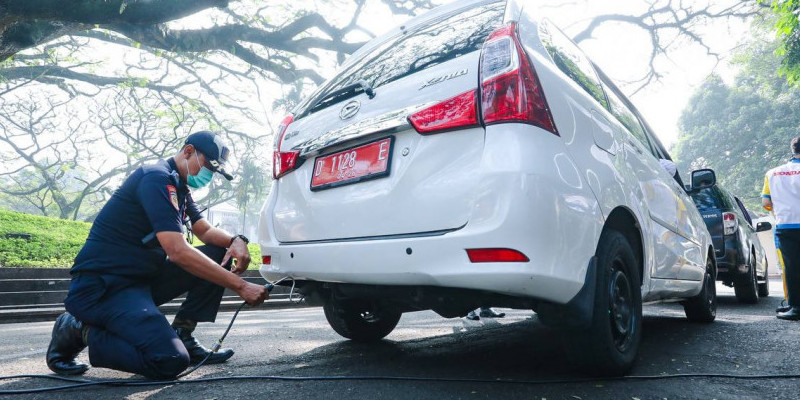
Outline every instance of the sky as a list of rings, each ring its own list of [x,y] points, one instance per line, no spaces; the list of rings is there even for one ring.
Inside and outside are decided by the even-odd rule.
[[[585,41],[580,44],[589,57],[613,79],[630,98],[653,128],[663,143],[669,148],[678,138],[678,120],[694,90],[714,71],[730,82],[735,71],[729,64],[733,50],[742,43],[749,29],[749,24],[743,21],[716,21],[711,24],[697,27],[711,48],[721,55],[721,61],[706,54],[705,49],[686,40],[678,40],[668,59],[662,59],[656,64],[664,75],[660,81],[631,96],[637,86],[623,83],[639,78],[644,75],[650,55],[649,37],[638,28],[627,25],[606,26],[597,32],[596,39]],[[552,9],[552,18],[567,34],[574,35],[582,28],[582,21],[592,16],[613,13],[623,13],[642,10],[645,2],[641,0],[626,0],[604,1],[591,0],[569,8]],[[708,0],[717,8],[732,1]],[[698,8],[705,0],[693,0],[692,4]]]
[[[650,58],[649,36],[635,26],[606,24],[596,32],[595,37],[579,44],[591,59],[610,76],[637,107],[668,149],[677,140],[679,116],[694,91],[712,72],[722,75],[728,82],[732,81],[734,70],[728,65],[732,49],[741,44],[750,26],[744,21],[713,21],[713,24],[697,26],[698,30],[713,50],[721,55],[720,61],[708,55],[700,46],[684,39],[675,41],[667,57],[659,58],[656,65],[663,76],[660,80],[633,94],[639,85],[629,83],[641,78],[646,72]],[[577,34],[593,16],[608,14],[631,14],[645,11],[650,1],[660,5],[674,0],[525,0],[537,9],[539,15],[550,19],[571,37]],[[282,5],[282,13],[274,13],[272,24],[280,24],[283,17],[304,10],[322,13],[335,25],[344,26],[351,20],[354,7],[351,0],[312,0]],[[410,16],[393,14],[379,0],[367,0],[358,24],[377,36],[404,22]],[[333,53],[319,52],[320,60],[319,65],[299,61],[299,67],[317,69],[325,78],[333,76],[336,70],[336,61]],[[211,20],[202,12],[173,23],[176,27],[188,28],[208,26]],[[273,130],[288,110],[272,110],[265,106],[273,102],[262,100],[258,107],[264,115]],[[691,0],[683,3],[699,8],[709,4],[718,9],[739,2],[736,0]],[[287,88],[265,81],[261,91],[277,99]],[[370,37],[356,32],[346,39],[354,41],[366,41]],[[434,0],[439,4],[449,3],[456,0]],[[254,126],[244,126],[242,130],[258,129]]]

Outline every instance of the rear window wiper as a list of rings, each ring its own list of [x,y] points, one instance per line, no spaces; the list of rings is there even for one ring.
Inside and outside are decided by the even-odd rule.
[[[364,80],[359,80],[342,88],[329,93],[316,99],[308,108],[304,114],[310,114],[329,105],[346,99],[352,97],[362,92],[368,95],[370,99],[374,98],[376,94],[375,90]]]

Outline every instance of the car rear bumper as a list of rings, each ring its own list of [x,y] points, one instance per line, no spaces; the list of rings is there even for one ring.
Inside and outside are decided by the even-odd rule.
[[[271,265],[262,265],[260,272],[268,280],[273,281],[288,276],[303,280],[381,285],[435,286],[489,291],[501,294],[534,298],[563,304],[572,299],[582,286],[586,272],[563,265],[553,265],[537,255],[541,253],[536,245],[525,241],[532,236],[504,232],[505,225],[489,231],[467,225],[457,231],[429,236],[420,235],[410,237],[284,245],[275,242],[262,244],[262,253],[271,255]],[[465,249],[492,247],[512,248],[528,256],[531,262],[471,263]],[[581,266],[585,266],[591,255],[587,255]]]
[[[471,263],[464,248],[475,248],[469,244],[477,238],[466,237],[461,231],[439,237],[349,242],[270,247],[266,247],[261,250],[272,255],[272,265],[262,265],[260,272],[267,279],[273,281],[288,275],[303,280],[381,285],[437,286],[490,291],[503,294],[529,297],[564,303],[571,299],[580,289],[583,283],[567,275],[555,276],[548,269],[533,262],[525,263],[514,262],[502,263]],[[520,251],[530,255],[530,249],[516,247]]]

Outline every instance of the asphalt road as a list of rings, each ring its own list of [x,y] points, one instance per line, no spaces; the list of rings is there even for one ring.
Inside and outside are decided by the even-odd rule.
[[[47,393],[18,395],[14,398],[175,399],[359,399],[643,399],[797,399],[800,395],[800,379],[746,379],[695,377],[655,379],[594,380],[570,368],[559,345],[559,333],[541,325],[531,311],[507,310],[507,318],[474,322],[463,319],[444,319],[431,312],[404,314],[397,329],[382,342],[374,345],[360,345],[344,340],[330,329],[320,308],[276,310],[255,310],[241,313],[224,344],[238,352],[227,364],[202,367],[184,379],[256,376],[343,377],[373,376],[418,377],[432,380],[311,380],[289,381],[262,378],[135,387],[100,386]],[[665,304],[645,307],[643,343],[632,376],[667,376],[675,374],[724,374],[733,376],[787,374],[800,374],[800,356],[797,349],[800,341],[800,322],[778,321],[773,315],[783,289],[774,278],[770,296],[756,305],[738,305],[731,289],[718,285],[719,305],[717,321],[711,324],[693,324],[686,321],[681,305]],[[43,360],[53,322],[0,325],[0,375],[50,374]],[[200,325],[197,336],[210,346],[223,332],[233,313],[222,313],[215,324]],[[42,378],[0,380],[0,390],[58,386],[66,383]],[[83,377],[89,379],[128,379],[136,376],[94,367]],[[530,383],[530,381],[569,381],[564,383]]]

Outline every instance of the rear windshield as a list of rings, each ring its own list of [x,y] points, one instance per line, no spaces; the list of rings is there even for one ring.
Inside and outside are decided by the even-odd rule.
[[[698,191],[689,193],[699,211],[730,209],[732,208],[726,199],[726,197],[722,191],[716,186],[702,189]]]
[[[342,71],[305,103],[300,113],[305,113],[305,109],[315,98],[348,86],[359,80],[365,80],[374,90],[386,84],[469,53],[480,50],[488,35],[502,24],[506,3],[501,2],[478,6],[457,14],[435,20],[428,24],[397,36],[366,54],[348,68]]]

